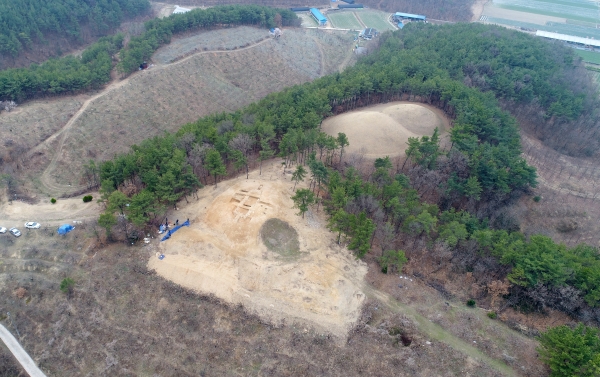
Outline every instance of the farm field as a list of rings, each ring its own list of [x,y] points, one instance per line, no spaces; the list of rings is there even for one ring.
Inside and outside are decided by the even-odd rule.
[[[327,15],[328,18],[334,27],[355,30],[362,30],[363,27],[356,17],[353,11],[340,11],[328,12]]]
[[[491,23],[519,28],[525,28],[535,30],[540,30],[557,33],[582,37],[585,38],[589,38],[600,39],[600,29],[586,27],[578,25],[555,22],[547,22],[542,25],[533,23],[514,20],[502,18],[488,17],[486,22]]]
[[[64,185],[70,184],[73,192],[80,188],[81,166],[90,159],[103,160],[125,151],[133,144],[166,131],[174,131],[186,123],[215,112],[233,111],[285,87],[309,81],[326,74],[336,72],[349,58],[353,60],[351,48],[354,37],[350,33],[330,32],[302,29],[286,29],[281,40],[268,39],[244,50],[240,49],[226,52],[203,52],[169,65],[156,66],[146,71],[138,72],[119,87],[93,100],[84,111],[74,122],[65,137],[59,155],[55,160],[49,179]],[[32,172],[28,182],[39,187],[37,177],[56,153],[57,144],[46,143],[26,162]],[[161,56],[176,56],[181,50],[181,45],[189,45],[185,39],[178,39],[161,50]],[[32,103],[21,107],[22,111],[29,111],[34,119],[38,118],[39,104]],[[221,34],[238,33],[233,29],[222,29]],[[20,132],[27,132],[29,126],[25,120]],[[53,192],[48,195],[61,195],[65,192]],[[57,168],[67,164],[69,169]]]
[[[584,62],[587,62],[596,64],[600,64],[600,52],[598,52],[588,51],[575,49],[575,53],[582,58]]]
[[[361,10],[356,12],[357,17],[368,27],[374,28],[381,32],[389,30],[394,30],[398,29],[388,22],[389,13],[379,11],[371,10]]]
[[[539,30],[587,38],[600,39],[600,17],[599,19],[600,9],[595,3],[584,0],[494,0],[485,5],[480,21],[486,23],[491,23],[533,32]]]
[[[598,9],[596,5],[585,0],[558,1],[518,0],[495,0],[494,5],[506,9],[523,12],[564,18],[568,19],[595,23],[598,22]]]

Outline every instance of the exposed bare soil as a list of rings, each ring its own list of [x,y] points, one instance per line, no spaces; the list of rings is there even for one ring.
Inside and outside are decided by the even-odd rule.
[[[98,217],[102,210],[102,206],[95,202],[83,203],[82,196],[71,198],[59,199],[54,205],[48,200],[41,201],[35,204],[30,204],[22,201],[0,202],[0,225],[8,228],[12,227],[23,228],[24,223],[28,221],[40,222],[44,226],[58,226],[67,223],[73,224],[73,221],[86,221],[94,220]],[[90,193],[93,197],[98,197],[98,193]]]
[[[393,157],[403,155],[407,147],[408,137],[431,136],[437,127],[443,136],[449,129],[449,121],[439,109],[423,104],[407,102],[393,102],[366,107],[329,118],[322,123],[322,131],[335,137],[340,131],[347,135],[350,144],[346,149],[348,153],[364,153],[365,157],[372,158],[389,156]]]
[[[336,245],[333,235],[325,228],[326,220],[313,212],[304,218],[297,216],[291,199],[293,186],[282,173],[278,160],[269,165],[263,167],[261,176],[257,170],[252,172],[250,179],[239,178],[220,183],[216,189],[210,187],[203,190],[199,201],[179,208],[176,214],[181,222],[188,217],[193,225],[180,229],[168,240],[159,244],[159,252],[165,256],[162,260],[152,255],[147,266],[169,280],[200,293],[211,294],[232,304],[243,304],[245,309],[272,323],[302,323],[334,335],[343,341],[351,327],[358,319],[365,296],[360,287],[367,268],[348,251]],[[267,248],[260,237],[260,229],[268,219],[278,219],[292,226],[299,236],[300,254],[294,258],[285,258]]]

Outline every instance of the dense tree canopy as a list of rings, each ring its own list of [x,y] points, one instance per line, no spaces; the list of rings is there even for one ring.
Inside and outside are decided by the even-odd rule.
[[[27,68],[17,68],[0,71],[0,100],[11,100],[20,101],[42,95],[55,95],[67,93],[73,93],[79,91],[98,88],[110,80],[110,73],[113,67],[111,56],[121,48],[124,36],[120,34],[109,37],[103,37],[84,51],[81,57],[68,56],[63,58],[49,60],[39,65],[34,64]]]
[[[33,41],[44,42],[48,33],[73,38],[79,38],[82,25],[90,25],[98,35],[105,35],[120,25],[123,19],[141,14],[150,8],[149,0],[22,0],[18,1],[10,0],[0,0],[0,53],[15,56],[25,48],[30,47]]]

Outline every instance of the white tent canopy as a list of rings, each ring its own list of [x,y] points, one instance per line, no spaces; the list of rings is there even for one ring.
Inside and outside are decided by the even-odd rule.
[[[181,7],[177,5],[176,4],[175,9],[172,14],[179,14],[186,13],[192,10],[190,9]]]
[[[574,36],[556,33],[537,30],[536,32],[536,36],[539,36],[552,39],[575,43],[592,46],[600,47],[600,40],[593,39]]]

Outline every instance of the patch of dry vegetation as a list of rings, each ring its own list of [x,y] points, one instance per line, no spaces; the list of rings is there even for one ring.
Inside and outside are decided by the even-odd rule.
[[[233,50],[250,45],[270,36],[267,29],[246,26],[242,26],[229,30],[225,34],[222,29],[212,30],[186,37],[174,39],[169,44],[158,49],[152,58],[154,63],[163,64],[168,64],[180,59],[190,54],[201,51],[224,50]]]
[[[90,159],[105,160],[113,157],[115,153],[125,152],[132,145],[167,131],[175,131],[182,125],[212,113],[236,110],[285,87],[306,82],[337,70],[351,52],[352,36],[348,34],[329,34],[299,29],[286,29],[283,38],[276,40],[266,40],[262,44],[243,50],[197,54],[170,66],[153,68],[131,77],[125,85],[106,94],[93,101],[69,131],[57,163],[58,168],[51,172],[53,179],[57,182],[73,184],[74,191],[81,178],[81,166]],[[44,168],[56,151],[55,145],[48,145],[28,161],[28,167],[33,170]],[[238,31],[232,28],[217,31],[224,36]],[[28,128],[28,122],[24,119],[21,133]],[[30,176],[30,181],[34,181],[38,171]],[[60,166],[70,166],[61,170]]]
[[[25,152],[38,145],[61,129],[78,109],[83,101],[83,96],[77,97],[65,97],[31,102],[21,105],[10,112],[0,112],[0,172],[11,173],[7,171],[8,165],[21,160],[26,160]]]
[[[18,314],[13,316],[24,346],[49,377],[66,375],[123,376],[134,374],[159,374],[163,376],[261,375],[294,376],[320,375],[329,376],[389,375],[404,376],[460,375],[495,376],[500,375],[474,358],[465,355],[440,342],[425,343],[430,339],[420,332],[417,325],[410,319],[387,309],[375,300],[368,303],[355,330],[351,333],[345,346],[338,346],[331,338],[308,327],[283,326],[276,328],[245,312],[241,306],[229,306],[214,298],[198,295],[168,282],[144,269],[145,261],[152,252],[148,247],[129,247],[115,245],[93,254],[87,254],[69,274],[77,282],[73,296],[69,299],[57,288],[63,276],[52,276],[52,286],[41,285],[40,280],[43,274],[38,271],[29,272],[33,280],[25,282],[10,281],[1,288],[0,310]],[[21,286],[26,287],[32,299],[17,299],[9,293]],[[402,344],[402,335],[411,342],[407,347]]]

